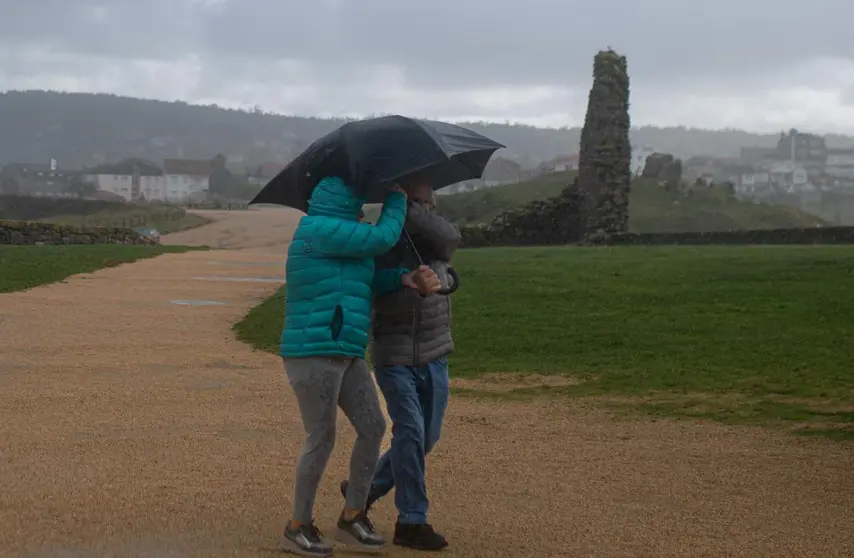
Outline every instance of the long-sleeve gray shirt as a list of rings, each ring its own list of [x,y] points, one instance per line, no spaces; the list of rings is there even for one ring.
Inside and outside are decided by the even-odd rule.
[[[451,302],[449,296],[437,294],[422,297],[412,289],[402,289],[392,294],[375,299],[370,355],[375,367],[400,365],[409,366],[422,365],[451,353],[454,347],[451,331]],[[452,280],[448,273],[449,263],[461,240],[458,229],[435,212],[427,210],[412,202],[408,209],[405,226],[425,263],[433,269],[446,288]],[[403,236],[390,252],[376,259],[377,268],[406,267],[413,270],[420,264]]]

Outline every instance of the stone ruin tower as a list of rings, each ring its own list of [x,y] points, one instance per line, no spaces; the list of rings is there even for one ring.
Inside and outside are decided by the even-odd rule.
[[[626,58],[609,49],[598,53],[594,59],[593,84],[589,94],[588,106],[580,142],[580,155],[577,188],[581,199],[580,216],[584,237],[593,238],[628,232],[628,207],[631,182],[631,149],[629,137],[630,123],[629,112],[629,81]]]

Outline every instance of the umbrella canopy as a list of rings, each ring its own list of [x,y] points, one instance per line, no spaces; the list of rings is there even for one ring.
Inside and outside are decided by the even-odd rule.
[[[416,173],[430,184],[435,190],[463,181],[482,177],[483,171],[494,152],[505,146],[484,136],[460,126],[443,122],[408,118],[401,116],[387,116],[350,122],[313,143],[264,187],[249,204],[265,203],[290,206],[305,211],[313,188],[325,176],[337,175],[347,182],[357,195],[368,203],[381,203],[389,187],[399,180]]]

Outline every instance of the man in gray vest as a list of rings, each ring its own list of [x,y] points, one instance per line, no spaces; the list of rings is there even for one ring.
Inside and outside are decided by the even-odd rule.
[[[370,353],[378,384],[384,396],[393,426],[392,446],[379,460],[367,504],[368,508],[394,488],[398,515],[394,537],[394,544],[418,550],[440,550],[448,544],[443,536],[435,532],[427,520],[428,504],[425,476],[426,457],[439,439],[449,395],[449,381],[447,356],[455,349],[451,333],[451,303],[449,295],[435,294],[423,297],[414,290],[407,289],[374,300],[374,317]],[[460,234],[456,227],[435,213],[434,192],[428,183],[415,179],[403,187],[410,197],[405,227],[423,262],[432,269],[443,286],[449,287],[452,280],[448,272],[449,262],[460,241]],[[420,262],[403,234],[401,239],[391,251],[377,259],[377,268],[417,268]],[[341,488],[345,495],[347,484],[345,480]]]

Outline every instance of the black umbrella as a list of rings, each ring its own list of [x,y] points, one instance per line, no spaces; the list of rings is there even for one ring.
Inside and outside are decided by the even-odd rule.
[[[327,176],[339,176],[353,188],[354,193],[368,203],[380,203],[391,186],[401,179],[417,173],[436,189],[467,180],[481,178],[486,165],[494,152],[505,146],[470,130],[450,123],[393,116],[349,122],[313,143],[264,187],[249,204],[265,203],[290,206],[305,212],[312,190],[321,179]]]

